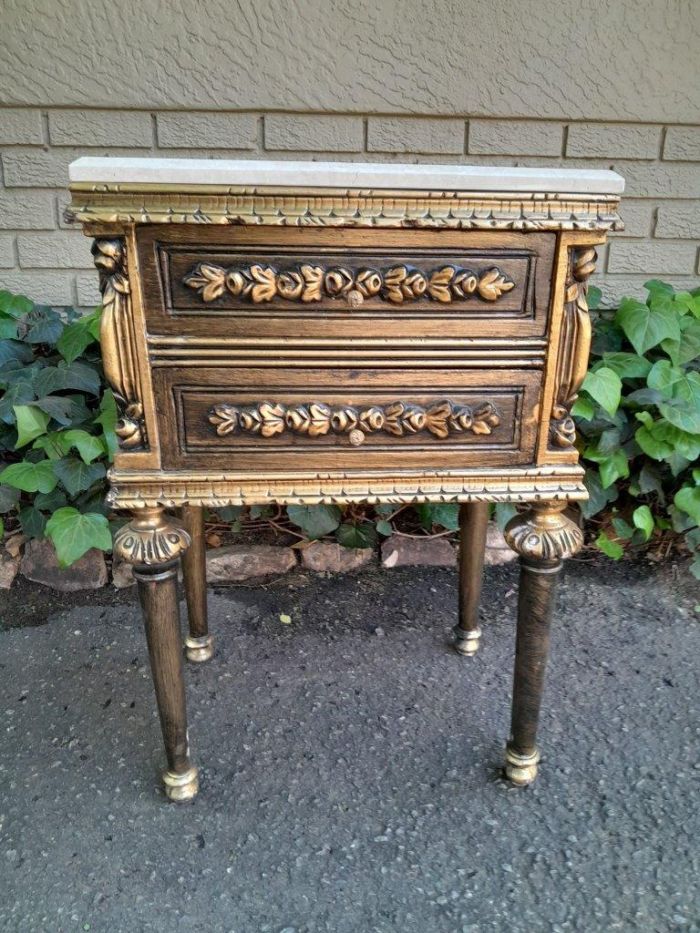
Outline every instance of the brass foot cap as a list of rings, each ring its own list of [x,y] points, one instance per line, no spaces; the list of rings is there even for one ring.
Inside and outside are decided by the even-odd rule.
[[[207,661],[213,656],[213,636],[208,635],[197,637],[188,636],[185,640],[186,657],[189,661],[197,663]]]
[[[456,626],[454,630],[453,649],[463,656],[473,656],[478,650],[482,633],[480,628],[470,630],[466,630]]]
[[[166,770],[163,774],[163,780],[167,797],[171,800],[181,802],[189,800],[195,797],[198,791],[198,771],[196,767],[192,767],[183,773],[176,773]]]
[[[520,754],[507,746],[506,752],[505,775],[514,785],[523,786],[528,785],[534,781],[537,775],[540,756],[537,750],[527,755]]]

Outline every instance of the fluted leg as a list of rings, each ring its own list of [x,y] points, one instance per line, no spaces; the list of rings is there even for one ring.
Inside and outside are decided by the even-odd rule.
[[[582,534],[576,525],[562,513],[567,503],[545,502],[534,504],[529,512],[515,516],[507,526],[505,536],[509,544],[520,556],[521,565],[511,727],[511,733],[506,749],[505,774],[516,785],[527,785],[536,779],[540,755],[537,745],[537,733],[549,646],[549,633],[556,585],[562,566],[562,559],[576,553],[582,545]]]
[[[168,767],[163,776],[166,794],[171,800],[182,801],[195,797],[198,789],[198,774],[189,757],[184,677],[177,589],[177,568],[180,555],[189,546],[189,535],[178,525],[164,515],[162,509],[143,509],[135,513],[132,521],[121,529],[115,538],[115,551],[123,559],[133,563],[143,614],[150,660]]]
[[[454,649],[464,656],[471,656],[475,654],[479,646],[481,635],[478,617],[483,575],[484,560],[489,512],[489,503],[473,502],[460,505],[459,521],[460,525],[459,562],[459,621],[454,630]]]
[[[202,662],[211,658],[213,653],[213,639],[208,630],[206,575],[206,547],[204,533],[204,511],[202,507],[186,505],[181,510],[182,522],[191,539],[191,546],[181,555],[185,593],[188,611],[189,634],[185,639],[185,647],[188,660],[195,662]]]

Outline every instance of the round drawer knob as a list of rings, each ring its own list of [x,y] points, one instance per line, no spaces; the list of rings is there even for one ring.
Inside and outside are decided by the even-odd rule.
[[[356,447],[362,445],[365,440],[365,436],[364,432],[358,429],[352,429],[349,434],[349,441],[351,445]]]
[[[354,289],[348,292],[347,297],[348,303],[351,309],[359,308],[362,304],[364,300],[363,294],[357,289]]]

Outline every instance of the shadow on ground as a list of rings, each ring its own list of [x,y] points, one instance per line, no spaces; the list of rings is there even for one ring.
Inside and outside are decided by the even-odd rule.
[[[0,635],[4,732],[0,781],[0,833],[3,870],[0,929],[11,931],[224,931],[228,933],[446,933],[498,931],[696,930],[700,914],[697,785],[699,628],[694,608],[698,593],[656,570],[570,563],[560,594],[561,617],[555,627],[542,733],[545,755],[539,782],[528,790],[513,789],[500,779],[501,748],[507,732],[516,598],[515,567],[488,570],[483,603],[484,648],[476,659],[462,659],[445,646],[455,616],[455,573],[446,569],[372,571],[348,578],[299,578],[270,587],[220,590],[209,595],[217,652],[210,664],[187,668],[191,743],[201,770],[201,794],[191,805],[169,805],[159,791],[161,745],[138,610],[132,593],[100,598],[102,605],[59,605],[43,627],[9,629]],[[40,589],[27,593],[41,611]]]

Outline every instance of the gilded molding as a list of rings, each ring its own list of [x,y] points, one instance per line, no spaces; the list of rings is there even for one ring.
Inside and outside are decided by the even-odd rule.
[[[575,425],[570,413],[587,370],[591,337],[591,325],[587,302],[588,279],[595,269],[597,254],[593,247],[569,249],[567,280],[565,288],[565,305],[559,343],[555,396],[551,414],[549,432],[550,448],[569,449],[574,446],[576,437]]]
[[[354,271],[345,267],[323,267],[304,263],[282,271],[259,264],[226,268],[212,263],[200,262],[183,278],[183,284],[196,291],[204,303],[215,301],[226,293],[258,303],[269,302],[278,297],[285,300],[306,303],[330,299],[344,298],[357,307],[366,299],[375,297],[397,304],[426,298],[444,304],[480,296],[484,301],[493,302],[515,287],[515,283],[494,266],[479,272],[447,265],[428,272],[406,265],[398,265],[385,270],[365,268]]]
[[[502,416],[491,402],[483,402],[474,407],[456,404],[448,400],[440,400],[427,408],[410,402],[398,401],[385,405],[372,405],[361,408],[349,405],[333,406],[318,401],[288,406],[278,402],[266,401],[243,407],[222,403],[214,405],[209,412],[208,419],[220,437],[243,432],[269,438],[289,431],[294,434],[315,437],[331,434],[347,434],[355,447],[364,442],[366,434],[382,431],[398,438],[426,431],[443,440],[453,433],[471,433],[477,435],[489,435],[500,423]]]
[[[71,186],[72,202],[64,214],[68,222],[93,223],[180,223],[407,228],[430,228],[525,231],[544,230],[622,230],[623,225],[617,212],[619,198],[615,196],[502,194],[485,197],[483,193],[453,192],[430,193],[395,190],[356,190],[320,189],[304,193],[291,189],[251,189],[231,187],[200,186],[188,192],[173,190],[167,186],[145,185],[75,184]]]
[[[189,535],[180,524],[164,514],[162,507],[148,507],[136,510],[133,519],[117,532],[114,539],[114,553],[125,562],[139,566],[158,566],[175,560],[190,546],[191,540]]]
[[[506,526],[504,534],[506,543],[522,557],[529,560],[558,561],[575,555],[583,546],[583,534],[579,527],[563,513],[568,503],[559,501],[534,502],[529,510],[513,517]]]
[[[297,472],[258,474],[209,474],[202,472],[181,472],[176,475],[155,471],[111,470],[108,500],[113,507],[126,509],[162,507],[175,508],[187,504],[215,507],[282,502],[307,505],[356,502],[385,503],[490,501],[490,502],[586,499],[588,494],[583,482],[583,469],[575,464],[558,466],[494,468],[466,472],[405,470],[395,473],[386,471],[334,472],[321,475]]]
[[[122,450],[140,449],[146,447],[146,437],[140,378],[136,354],[129,281],[126,266],[126,244],[124,238],[96,238],[92,246],[92,255],[99,274],[99,285],[102,296],[102,309],[100,339],[105,376],[115,396],[121,416],[115,429]]]

